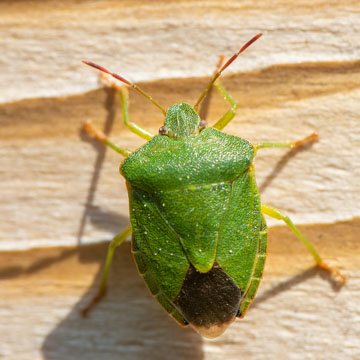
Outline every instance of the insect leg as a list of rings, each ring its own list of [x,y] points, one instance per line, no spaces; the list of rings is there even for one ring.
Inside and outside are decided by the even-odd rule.
[[[113,238],[109,245],[107,256],[104,268],[100,285],[98,292],[90,302],[81,312],[83,316],[87,316],[87,315],[92,308],[104,297],[106,293],[108,273],[111,265],[114,253],[116,247],[122,244],[128,237],[132,232],[131,224],[120,233]]]
[[[128,106],[128,92],[127,88],[123,87],[119,87],[118,91],[119,91],[121,101],[123,116],[124,122],[127,127],[134,133],[143,138],[147,140],[150,140],[154,135],[149,132],[138,125],[134,123],[129,121]]]
[[[295,234],[303,243],[312,255],[318,267],[325,270],[339,278],[342,282],[346,282],[346,278],[337,268],[329,266],[328,264],[324,262],[319,254],[311,243],[300,231],[294,224],[289,217],[284,214],[279,210],[275,208],[262,204],[261,209],[262,213],[274,218],[280,220],[284,221]]]
[[[313,133],[301,139],[296,141],[284,142],[267,142],[255,144],[254,145],[256,149],[265,148],[288,148],[292,149],[303,145],[311,141],[315,141],[318,140],[319,136],[317,133]]]
[[[221,130],[233,119],[236,114],[238,106],[236,102],[219,81],[218,81],[214,83],[214,85],[218,90],[223,97],[230,103],[231,107],[215,124],[213,128],[220,130]]]
[[[83,125],[84,129],[88,135],[103,143],[111,148],[125,157],[128,157],[131,153],[132,152],[126,149],[123,149],[119,147],[109,140],[105,134],[92,125],[89,121],[85,121]]]
[[[124,123],[132,132],[141,137],[149,141],[154,135],[149,132],[133,122],[129,121],[129,115],[128,111],[129,107],[128,94],[128,89],[124,86],[120,86],[116,83],[112,81],[105,76],[100,74],[101,79],[109,86],[113,89],[119,93],[121,102],[123,117]]]

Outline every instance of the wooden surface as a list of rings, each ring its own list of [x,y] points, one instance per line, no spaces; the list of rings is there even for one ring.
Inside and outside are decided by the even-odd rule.
[[[332,263],[341,266],[349,277],[348,283],[342,288],[337,287],[325,274],[313,268],[312,260],[302,245],[283,227],[270,228],[269,252],[264,277],[256,298],[245,318],[232,324],[224,335],[214,340],[203,339],[191,329],[183,329],[167,316],[156,302],[149,294],[137,272],[130,254],[130,244],[126,243],[117,251],[114,265],[111,270],[108,297],[85,319],[80,316],[80,310],[89,300],[95,291],[94,284],[98,284],[100,275],[99,264],[103,262],[106,250],[106,243],[78,247],[37,249],[25,251],[0,253],[0,270],[1,286],[0,309],[1,318],[0,329],[1,346],[0,353],[4,359],[95,359],[162,359],[234,359],[239,359],[239,354],[249,359],[356,359],[360,358],[359,337],[359,285],[360,281],[358,236],[360,229],[360,221],[325,225],[301,227],[305,234],[312,238],[325,257]]]
[[[359,275],[360,181],[360,6],[358,1],[299,1],[296,6],[285,1],[269,3],[260,0],[251,2],[152,1],[145,4],[139,1],[69,1],[56,5],[51,2],[0,2],[1,85],[0,100],[0,190],[2,203],[0,209],[0,359],[143,359],[237,359],[241,356],[251,359],[360,359]],[[84,321],[77,312],[94,291],[99,279],[99,266],[105,253],[105,244],[87,244],[109,239],[129,223],[125,184],[117,171],[122,158],[88,139],[81,130],[81,122],[88,119],[108,133],[120,145],[134,150],[143,142],[123,126],[118,98],[112,91],[99,85],[96,72],[80,63],[83,58],[98,62],[136,82],[165,107],[182,100],[193,104],[206,84],[220,53],[230,55],[258,31],[265,34],[235,62],[221,80],[239,104],[239,113],[226,131],[254,142],[298,139],[314,131],[320,134],[319,141],[297,151],[260,149],[254,165],[263,202],[283,209],[298,224],[309,224],[302,228],[329,261],[343,269],[350,279],[343,289],[336,287],[325,275],[314,270],[312,259],[284,226],[270,228],[269,254],[265,275],[256,301],[244,320],[239,320],[219,339],[208,342],[190,330],[181,329],[166,316],[150,296],[137,274],[126,243],[118,252],[116,264],[112,270],[109,297]],[[160,112],[133,91],[130,95],[132,120],[156,133],[163,120]],[[229,107],[214,91],[210,103],[208,119],[211,125]]]

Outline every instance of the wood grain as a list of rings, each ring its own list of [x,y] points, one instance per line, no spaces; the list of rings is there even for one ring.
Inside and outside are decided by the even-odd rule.
[[[51,2],[1,1],[0,6],[0,80],[2,85],[0,95],[0,358],[9,359],[184,359],[312,359],[349,360],[360,358],[359,298],[360,156],[360,7],[358,1],[298,1],[296,5],[284,0],[269,3],[262,0],[250,1],[80,1]],[[194,103],[207,83],[220,54],[231,56],[241,45],[258,32],[265,35],[245,52],[223,75],[222,82],[239,104],[239,113],[225,131],[255,142],[299,139],[314,131],[320,134],[319,141],[296,151],[260,150],[254,164],[263,202],[284,210],[301,228],[329,262],[342,268],[349,278],[345,287],[339,288],[324,274],[313,269],[313,260],[286,227],[270,227],[269,255],[265,275],[255,302],[244,320],[239,320],[219,339],[208,342],[190,330],[180,328],[167,317],[148,293],[133,264],[127,243],[117,252],[115,265],[112,269],[109,295],[87,319],[80,319],[79,310],[95,292],[106,247],[100,240],[108,240],[128,224],[128,208],[125,184],[118,173],[121,158],[88,138],[81,129],[83,120],[90,120],[123,147],[135,149],[144,142],[123,126],[118,96],[99,83],[97,72],[80,64],[83,58],[97,62],[136,82],[165,107],[177,102]],[[130,92],[130,119],[156,133],[163,121],[162,114],[136,92]],[[213,124],[228,108],[228,104],[214,91],[209,102],[208,122]],[[269,219],[269,225],[279,224]]]
[[[54,2],[43,0],[32,2],[18,0],[0,2],[0,46],[2,51],[1,78],[7,89],[0,94],[0,102],[25,98],[57,96],[83,92],[97,86],[96,78],[80,61],[85,58],[104,65],[127,76],[134,81],[146,81],[165,78],[183,78],[210,75],[220,53],[230,56],[255,34],[263,32],[265,37],[228,70],[233,73],[275,65],[316,61],[338,61],[357,60],[360,48],[359,40],[360,30],[359,22],[360,6],[357,0],[338,1],[302,0],[294,4],[286,0],[278,0],[268,3],[263,0],[243,1],[230,0],[182,1],[167,0],[146,2],[141,1],[89,0]]]
[[[285,227],[274,227],[270,229],[269,252],[264,277],[255,301],[244,319],[235,321],[221,338],[210,341],[202,338],[191,329],[182,329],[162,311],[157,303],[149,294],[137,272],[130,254],[130,246],[127,242],[116,253],[114,264],[111,270],[108,295],[85,319],[80,316],[80,310],[95,292],[101,272],[99,265],[103,263],[107,244],[98,244],[76,247],[36,249],[32,250],[0,253],[0,269],[1,289],[0,306],[1,312],[0,335],[1,339],[0,354],[7,359],[125,359],[214,359],[239,359],[239,352],[250,359],[357,359],[360,355],[358,344],[360,316],[358,310],[360,275],[360,261],[358,236],[360,229],[360,219],[331,225],[309,225],[300,229],[314,240],[315,244],[327,259],[343,268],[349,279],[347,284],[342,288],[337,287],[327,275],[315,269],[311,258],[304,248]]]
[[[125,184],[118,172],[121,157],[97,144],[84,134],[81,129],[83,120],[90,120],[124,148],[135,149],[144,142],[123,126],[118,96],[110,89],[106,88],[63,98],[33,99],[0,105],[3,140],[2,139],[0,166],[3,170],[0,187],[3,198],[3,223],[0,229],[0,249],[26,248],[34,246],[70,245],[80,242],[108,239],[128,223],[128,208]],[[315,131],[320,134],[320,141],[297,150],[266,149],[259,151],[255,163],[258,183],[264,202],[285,210],[297,223],[325,223],[348,219],[359,216],[358,195],[360,191],[360,167],[356,165],[360,156],[360,122],[358,116],[360,112],[360,62],[345,62],[274,66],[260,71],[224,76],[222,82],[239,103],[239,113],[225,131],[240,136],[253,142],[297,140]],[[138,84],[165,106],[181,101],[194,103],[207,82],[207,78],[165,80]],[[133,91],[130,95],[130,119],[156,133],[163,120],[159,110]],[[208,118],[210,125],[228,109],[228,104],[214,91],[209,108]]]

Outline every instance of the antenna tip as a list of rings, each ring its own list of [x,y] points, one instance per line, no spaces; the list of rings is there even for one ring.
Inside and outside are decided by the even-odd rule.
[[[83,63],[92,67],[108,74],[111,74],[112,75],[108,70],[101,66],[95,63],[88,61],[82,60]]]

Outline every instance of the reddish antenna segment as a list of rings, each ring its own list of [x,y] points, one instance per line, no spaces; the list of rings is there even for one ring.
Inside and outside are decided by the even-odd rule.
[[[220,70],[218,70],[211,80],[210,82],[199,98],[194,106],[194,110],[197,111],[199,105],[209,90],[217,79],[226,68],[244,51],[253,43],[257,40],[262,36],[262,33],[259,33],[250,40],[244,45],[242,46],[240,50],[236,53],[222,66]]]
[[[92,62],[83,60],[82,62],[85,64],[97,69],[103,72],[108,74],[133,88],[148,99],[163,112],[163,113],[166,117],[166,112],[164,108],[158,103],[149,95],[146,93],[140,88],[135,84],[127,80],[121,76],[115,73],[113,73],[101,66]]]

